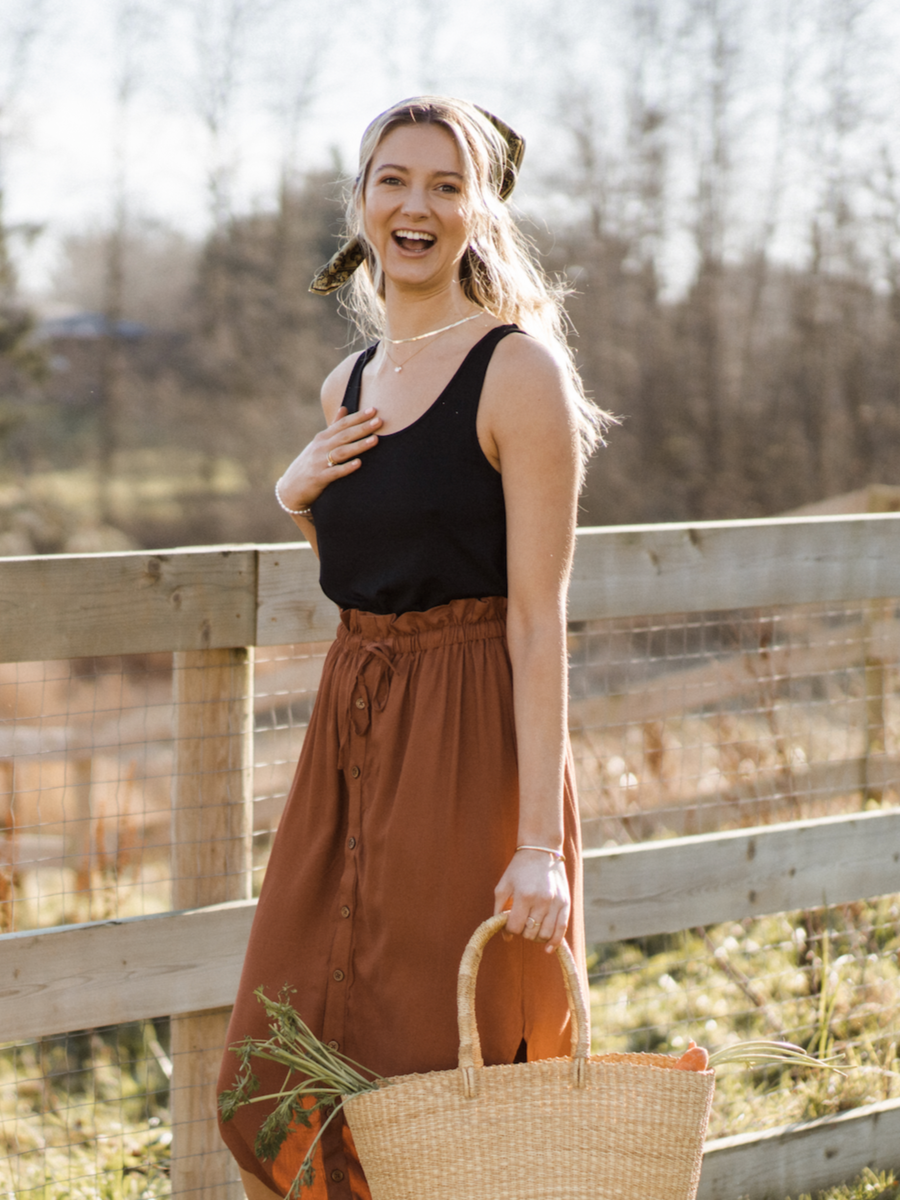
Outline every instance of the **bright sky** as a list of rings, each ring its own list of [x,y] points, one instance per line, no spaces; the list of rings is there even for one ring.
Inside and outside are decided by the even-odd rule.
[[[695,66],[684,24],[693,0],[409,0],[0,0],[0,104],[8,91],[10,45],[24,15],[46,9],[17,101],[9,106],[3,180],[7,222],[41,223],[46,230],[30,250],[17,249],[23,280],[32,290],[47,283],[62,235],[107,222],[111,209],[115,135],[115,91],[126,53],[132,54],[134,87],[124,141],[129,210],[200,235],[209,222],[206,182],[211,143],[197,112],[202,91],[202,39],[214,47],[229,12],[264,13],[263,18],[242,28],[235,67],[234,114],[224,125],[219,160],[233,162],[233,201],[238,209],[270,201],[287,145],[285,105],[313,62],[318,70],[300,127],[295,160],[300,168],[328,165],[335,150],[346,165],[354,164],[359,135],[370,117],[402,96],[429,89],[464,95],[496,111],[525,134],[528,144],[521,198],[540,190],[545,212],[569,202],[565,169],[576,143],[557,118],[587,106],[593,111],[604,155],[598,178],[615,183],[628,83],[635,75],[634,13],[658,11],[658,27],[647,35],[642,59],[646,87],[677,113],[701,113],[695,102],[703,64]],[[831,61],[820,30],[849,29],[855,65],[848,78],[844,148],[855,145],[868,157],[876,152],[851,125],[858,106],[879,115],[879,129],[890,129],[897,150],[898,126],[890,115],[900,106],[900,16],[893,0],[717,0],[737,34],[732,117],[735,191],[748,214],[761,213],[767,203],[784,78],[791,79],[785,192],[779,200],[786,247],[791,243],[790,218],[811,186],[799,145],[813,145],[806,125],[825,104],[819,79]],[[702,113],[674,130],[672,174],[684,197],[696,183],[688,164],[704,137]],[[116,38],[116,18],[132,12],[131,38]],[[671,230],[674,259],[688,230]]]
[[[26,255],[19,246],[18,256],[26,283],[39,286],[52,266],[58,239],[64,232],[103,224],[111,210],[111,182],[114,172],[116,61],[121,61],[122,42],[116,43],[115,17],[122,0],[79,0],[64,10],[58,0],[31,52],[29,76],[7,124],[11,134],[4,163],[6,218],[10,224],[41,222],[47,232]],[[440,66],[431,53],[402,54],[390,26],[423,45],[430,41],[427,16],[417,3],[347,0],[339,6],[310,0],[310,7],[326,10],[333,43],[311,89],[313,99],[300,125],[296,161],[300,167],[329,165],[336,151],[346,165],[354,162],[360,134],[368,120],[395,99],[422,90],[430,74],[443,91],[474,95],[485,105],[495,104],[511,122],[530,105],[513,103],[517,86],[495,73],[466,67],[467,11],[477,12],[483,62],[508,65],[510,47],[503,28],[503,5],[495,5],[496,21],[490,19],[491,6],[458,0],[438,29],[442,59],[463,68]],[[198,236],[208,226],[209,210],[205,179],[211,144],[197,111],[196,29],[187,10],[164,0],[145,0],[151,16],[134,52],[136,84],[125,137],[129,205],[134,213],[168,222]],[[310,39],[320,35],[313,25],[287,22],[273,37],[273,27],[259,29],[255,46],[248,35],[238,66],[234,113],[223,141],[234,162],[234,199],[238,208],[265,202],[273,193],[288,136],[278,109],[310,58]],[[379,9],[397,16],[382,22],[381,52],[363,32]],[[224,12],[233,1],[196,0],[195,9]],[[35,0],[2,0],[12,7],[26,8]]]

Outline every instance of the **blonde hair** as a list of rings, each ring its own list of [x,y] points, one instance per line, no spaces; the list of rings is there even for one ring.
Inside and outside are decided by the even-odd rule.
[[[570,384],[580,436],[582,476],[590,454],[602,440],[608,416],[586,397],[566,335],[568,324],[564,309],[565,287],[542,272],[532,242],[520,231],[500,193],[505,181],[511,191],[510,171],[515,171],[502,133],[477,107],[467,101],[437,96],[421,96],[399,102],[378,116],[367,128],[361,141],[359,169],[348,198],[347,221],[350,235],[357,237],[366,257],[363,266],[352,274],[344,304],[364,335],[382,337],[385,328],[384,275],[363,230],[364,194],[373,157],[384,136],[401,125],[438,124],[454,138],[463,166],[471,238],[460,264],[460,285],[466,298],[507,324],[515,324],[539,340],[563,367]]]

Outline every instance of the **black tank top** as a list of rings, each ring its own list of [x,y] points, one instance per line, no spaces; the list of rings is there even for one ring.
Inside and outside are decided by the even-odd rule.
[[[501,476],[487,460],[477,439],[476,420],[485,374],[496,344],[519,328],[509,324],[491,330],[470,351],[436,401],[412,424],[392,434],[381,435],[377,445],[363,454],[360,469],[331,483],[312,505],[320,559],[320,581],[323,591],[342,608],[356,608],[379,614],[424,611],[455,599],[507,595],[506,519]],[[342,404],[351,412],[358,411],[362,373],[378,346],[373,344],[356,359]]]

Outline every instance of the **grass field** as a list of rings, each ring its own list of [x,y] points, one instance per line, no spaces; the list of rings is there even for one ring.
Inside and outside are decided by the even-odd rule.
[[[679,935],[606,946],[591,960],[593,1049],[680,1053],[691,1038],[710,1049],[755,1037],[787,1037],[823,1057],[838,1056],[844,1073],[782,1068],[751,1070],[733,1066],[719,1069],[710,1137],[744,1133],[831,1114],[900,1095],[897,1051],[900,1040],[898,898],[885,897],[871,903],[779,916]],[[0,1163],[0,1196],[36,1200],[151,1200],[169,1195],[168,1161],[171,1140],[166,1071],[167,1022],[147,1022],[44,1041],[0,1052],[0,1142],[7,1158]],[[830,1200],[900,1200],[895,1177],[870,1175],[827,1194]]]
[[[843,1072],[774,1067],[753,1070],[732,1066],[720,1069],[709,1134],[714,1138],[812,1119],[900,1096],[897,1054],[900,1037],[900,937],[897,898],[885,897],[873,902],[801,914],[788,914],[696,932],[604,947],[592,964],[593,1045],[595,1049],[680,1053],[691,1039],[711,1049],[756,1037],[792,1040],[820,1058],[838,1056]]]
[[[886,898],[598,947],[591,963],[594,1049],[680,1053],[691,1039],[711,1049],[752,1038],[788,1038],[821,1057],[839,1056],[843,1071],[721,1068],[709,1136],[749,1133],[900,1097],[897,1051],[900,1040],[900,900]],[[842,668],[824,676],[789,678],[712,710],[580,730],[574,739],[587,829],[595,846],[688,832],[685,815],[719,829],[896,804],[897,791],[816,794],[805,784],[812,766],[864,755],[869,706],[865,672]],[[166,1021],[48,1039],[0,1053],[0,1200],[149,1200],[169,1195],[170,1126]],[[32,866],[0,874],[9,886],[0,903],[13,930],[164,910],[169,906],[169,796],[171,748],[146,745],[138,738],[132,764],[99,749],[93,756],[91,782],[98,856],[106,865],[79,884],[73,869],[72,781],[64,761],[17,762],[15,778],[0,774],[0,795],[15,796],[16,836],[40,841]],[[51,665],[8,666],[0,679],[0,697],[22,725],[75,725],[151,715],[169,700],[171,676],[151,663],[110,663],[89,674]],[[260,874],[271,829],[293,769],[313,680],[285,685],[279,671],[299,679],[305,660],[274,649],[272,663],[257,666],[258,695],[270,697],[271,712],[257,711],[257,802],[268,814],[257,830]],[[628,674],[645,664],[628,629],[585,652],[584,673],[618,670],[623,679],[585,679],[588,684],[644,699],[650,684]],[[900,674],[894,668],[881,684],[884,753],[900,759]],[[827,1195],[832,1200],[900,1200],[894,1177],[867,1175]],[[816,617],[815,638],[859,641],[862,623]],[[677,679],[698,648],[665,649],[665,668]],[[807,640],[809,613],[796,626]],[[719,654],[718,643],[696,653]]]

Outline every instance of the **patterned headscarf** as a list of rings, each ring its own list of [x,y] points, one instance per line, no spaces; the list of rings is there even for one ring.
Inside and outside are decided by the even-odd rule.
[[[366,260],[365,250],[359,238],[354,236],[343,244],[324,267],[317,272],[309,288],[310,292],[320,295],[327,295],[339,289]],[[491,113],[479,106],[475,106],[502,136],[506,149],[504,168],[498,194],[501,201],[507,201],[515,186],[519,167],[523,158],[525,147],[525,140],[509,126]]]

